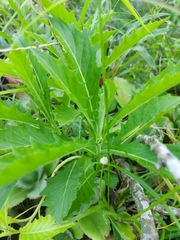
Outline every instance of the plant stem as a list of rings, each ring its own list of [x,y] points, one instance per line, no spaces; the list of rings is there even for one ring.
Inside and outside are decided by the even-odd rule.
[[[105,108],[105,112],[106,116],[105,120],[106,124],[107,138],[107,153],[108,163],[110,163],[110,152],[109,139],[110,141],[109,134],[109,126],[108,109],[108,93],[106,85],[106,76],[105,59],[104,43],[103,36],[103,27],[102,18],[101,13],[102,15],[101,6],[101,0],[98,0],[98,8],[99,20],[99,24],[100,42],[101,55],[102,69],[102,75],[104,83],[104,92]],[[108,167],[108,183],[107,190],[108,204],[110,204],[110,169],[109,164]]]

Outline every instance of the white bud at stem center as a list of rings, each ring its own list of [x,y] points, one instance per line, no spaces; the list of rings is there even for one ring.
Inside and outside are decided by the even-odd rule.
[[[108,158],[107,157],[103,157],[100,159],[100,163],[105,165],[108,164]]]

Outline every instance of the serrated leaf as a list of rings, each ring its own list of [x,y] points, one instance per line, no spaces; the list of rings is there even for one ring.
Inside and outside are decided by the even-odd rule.
[[[106,31],[102,33],[103,37],[104,44],[111,36],[112,36],[116,34],[118,31],[119,30],[115,30],[111,31]],[[98,31],[92,38],[92,40],[91,40],[93,45],[99,43],[100,41],[100,35]]]
[[[95,212],[88,216],[79,220],[78,222],[81,228],[88,237],[93,240],[104,240],[106,239],[105,236],[109,236],[110,228],[110,223],[108,217],[104,213],[99,211],[100,212]]]
[[[66,230],[74,225],[73,223],[69,223],[60,225],[57,225],[54,220],[50,215],[48,215],[44,217],[42,215],[39,219],[35,219],[32,223],[28,223],[25,227],[19,229],[20,233],[19,239],[22,240],[30,240],[28,239],[35,240],[47,240],[50,238],[51,238],[59,233],[66,231]]]
[[[13,76],[18,78],[18,76],[15,72],[13,68],[13,66],[11,62],[8,61],[10,60],[4,60],[0,59],[0,76],[1,76],[5,75],[3,74]]]
[[[49,36],[44,35],[46,36],[42,35],[38,35],[37,33],[33,32],[26,31],[26,33],[34,39],[41,44],[45,44],[47,45],[46,47],[49,51],[50,52],[56,56],[60,58],[62,56],[62,52],[61,49],[60,49],[56,46],[56,42],[54,40],[54,45],[50,45],[48,46],[49,37],[51,36],[47,35]]]
[[[180,65],[176,65],[176,66],[171,63],[170,63],[168,67],[158,76],[157,77],[153,76],[151,76],[151,80],[137,93],[136,94],[129,104],[126,105],[122,110],[118,112],[111,122],[110,127],[114,125],[120,120],[132,112],[145,103],[164,92],[170,88],[176,85],[180,82],[180,73],[179,68],[180,70]]]
[[[126,123],[122,125],[120,134],[119,134],[117,140],[118,138],[119,143],[123,141],[124,142],[128,140],[129,140],[129,136],[131,138],[141,132],[148,127],[158,120],[161,116],[168,112],[172,109],[176,107],[180,102],[180,97],[178,96],[172,96],[169,94],[166,95],[158,98],[158,97],[154,98],[148,102],[139,107],[139,108],[130,114]]]
[[[10,149],[13,147],[18,147],[27,146],[25,147],[32,145],[32,141],[36,141],[42,143],[54,143],[58,137],[58,136],[52,133],[49,129],[42,127],[36,127],[36,128],[29,125],[24,125],[26,124],[20,126],[16,126],[8,125],[2,130],[0,130],[0,148],[1,150],[6,149]]]
[[[80,83],[81,82],[76,80],[81,77],[77,71],[73,71],[69,69],[62,59],[58,60],[48,55],[50,54],[39,52],[41,51],[33,51],[36,56],[43,65],[51,75],[56,83],[56,87],[59,87],[59,89],[63,89],[70,98],[75,102],[90,122],[91,126],[93,124],[92,123],[91,119],[94,118],[94,113],[92,113],[92,103],[91,106],[88,102],[92,100],[89,94],[89,92],[87,93],[86,88],[85,90],[84,84]],[[99,89],[99,87],[96,88]]]
[[[149,34],[149,30],[151,32],[167,20],[167,18],[162,20],[161,20],[145,26],[147,26],[147,29],[146,29],[143,27],[142,27],[138,29],[133,30],[133,31],[129,36],[125,35],[123,40],[120,44],[119,46],[116,46],[110,56],[106,57],[105,60],[105,64],[106,68],[110,65],[116,60],[124,53],[136,44],[142,39]]]
[[[74,121],[74,120],[80,113],[81,112],[77,109],[75,109],[72,107],[64,106],[66,105],[62,104],[59,106],[55,106],[55,111],[54,109],[53,113],[55,116],[56,121],[58,121],[59,125],[62,126],[63,126],[70,123],[70,122]]]
[[[45,201],[44,201],[43,205],[48,207],[52,216],[54,217],[57,223],[61,223],[64,217],[66,217],[71,206],[76,197],[78,188],[80,185],[80,178],[82,175],[82,167],[81,160],[77,160],[67,165],[62,171],[58,172],[56,176],[47,180],[48,184],[46,188],[41,192],[42,195],[46,195]]]
[[[142,17],[141,18],[144,23],[148,21],[148,20],[152,21],[152,19],[161,19],[165,17],[167,18],[169,15],[169,13],[156,13],[158,14],[154,13],[156,14],[146,14]],[[137,21],[134,22],[133,21],[129,27],[126,32],[127,34],[131,33],[134,29],[137,29],[140,25],[141,24]],[[153,34],[154,36],[154,31]]]
[[[60,139],[54,143],[45,144],[35,143],[34,141],[33,145],[27,148],[22,147],[17,149],[13,147],[13,152],[6,155],[2,155],[0,158],[0,186],[4,185],[28,173],[33,171],[38,168],[47,164],[64,156],[77,151],[81,149],[85,148],[91,145],[91,141],[80,141],[66,142]]]
[[[0,109],[1,113],[0,116],[0,120],[6,120],[18,122],[22,123],[26,123],[36,125],[44,125],[44,124],[37,120],[33,119],[31,115],[27,112],[28,113],[22,113],[18,110],[16,105],[14,105],[11,107],[6,106],[1,100],[0,102]]]
[[[20,79],[27,85],[27,94],[31,97],[34,102],[41,110],[50,122],[54,123],[52,118],[51,111],[51,106],[49,94],[49,89],[46,81],[47,79],[47,74],[43,67],[38,63],[36,58],[34,57],[30,51],[12,51],[8,56],[9,60],[12,65],[13,69],[15,73],[18,77]],[[20,39],[19,44],[21,46],[26,47],[26,45],[30,42],[26,39]]]
[[[165,177],[170,177],[170,175],[169,171],[165,168],[163,168],[157,171],[155,166],[157,162],[157,158],[150,150],[149,146],[139,143],[139,141],[137,140],[131,143],[117,144],[117,141],[111,143],[110,148],[110,150],[111,154],[115,154],[115,155],[128,158],[134,160],[139,164],[145,168],[150,170],[154,172],[155,171],[159,174]]]
[[[81,208],[82,205],[86,205],[89,206],[91,201],[91,198],[95,195],[95,191],[94,190],[96,186],[95,181],[95,176],[96,174],[93,167],[89,167],[92,163],[92,161],[91,160],[87,158],[83,158],[83,166],[82,175],[80,178],[80,185],[77,190],[77,196],[75,200],[73,202],[70,211],[69,211],[70,213],[75,212],[79,212]]]
[[[54,58],[48,59],[50,55],[46,56],[40,55],[40,52],[33,51],[36,56],[40,61],[43,66],[48,70],[52,77],[61,82],[61,85],[66,92],[71,94],[72,99],[76,102],[83,112],[89,121],[91,125],[96,123],[91,121],[94,120],[94,112],[96,109],[96,105],[98,97],[99,83],[99,78],[101,73],[101,69],[97,66],[96,61],[96,56],[98,49],[98,45],[92,46],[87,29],[85,29],[81,32],[77,30],[73,24],[68,24],[64,22],[60,19],[50,18],[50,21],[52,25],[52,29],[56,34],[56,36],[63,48],[66,64],[64,62],[62,58],[61,62]],[[63,73],[60,72],[64,69]],[[69,70],[72,69],[72,71]]]
[[[65,5],[61,4],[58,3],[60,2],[54,2],[47,0],[41,0],[41,2],[46,9],[52,16],[56,18],[60,18],[65,22],[69,23],[74,23],[77,28],[81,29],[82,25],[82,22],[78,23],[76,20],[74,10],[70,12],[65,8]]]

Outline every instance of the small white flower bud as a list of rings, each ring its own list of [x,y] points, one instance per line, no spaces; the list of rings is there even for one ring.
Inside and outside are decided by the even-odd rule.
[[[105,165],[108,164],[108,158],[107,157],[103,157],[100,159],[100,163]]]

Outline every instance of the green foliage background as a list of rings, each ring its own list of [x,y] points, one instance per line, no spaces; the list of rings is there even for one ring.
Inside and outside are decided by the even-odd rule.
[[[178,207],[178,198],[172,194],[179,188],[169,183],[170,193],[161,198],[160,188],[154,185],[153,175],[166,193],[169,189],[163,186],[170,181],[175,185],[175,181],[167,169],[155,170],[157,158],[151,151],[136,138],[140,134],[163,135],[163,141],[179,159],[179,129],[180,125],[179,112],[180,97],[178,96],[180,76],[178,31],[172,32],[179,20],[160,7],[145,3],[132,5],[130,1],[79,1],[71,2],[42,0],[29,2],[9,0],[3,3],[1,17],[3,21],[0,34],[1,51],[7,56],[0,60],[0,75],[4,77],[12,77],[23,80],[23,85],[12,85],[0,93],[0,180],[0,238],[18,234],[20,239],[60,239],[68,236],[72,239],[82,239],[84,234],[91,239],[106,239],[112,229],[115,239],[138,239],[141,234],[140,223],[137,217],[131,216],[132,212],[124,202],[133,202],[126,188],[119,197],[118,190],[122,183],[121,172],[124,172],[143,186],[149,199],[161,203],[168,212],[172,220],[176,222],[176,227],[167,229],[177,237],[179,233],[179,223],[164,201],[168,199],[174,206]],[[119,157],[129,162],[132,167],[132,172],[117,166]],[[27,209],[15,213],[15,206],[19,206],[22,201],[29,201]],[[163,217],[155,216],[160,219],[158,227],[162,228],[167,225]],[[32,208],[36,208],[30,216],[20,217]],[[18,92],[26,93],[27,98],[18,98]],[[103,165],[100,161],[102,157],[107,157],[107,164]],[[169,239],[165,237],[165,229],[161,233],[161,239]],[[144,11],[149,11],[142,18],[138,12],[143,16]],[[169,41],[173,43],[173,49],[170,48]],[[103,85],[99,84],[103,77]],[[146,174],[141,174],[142,169]]]

